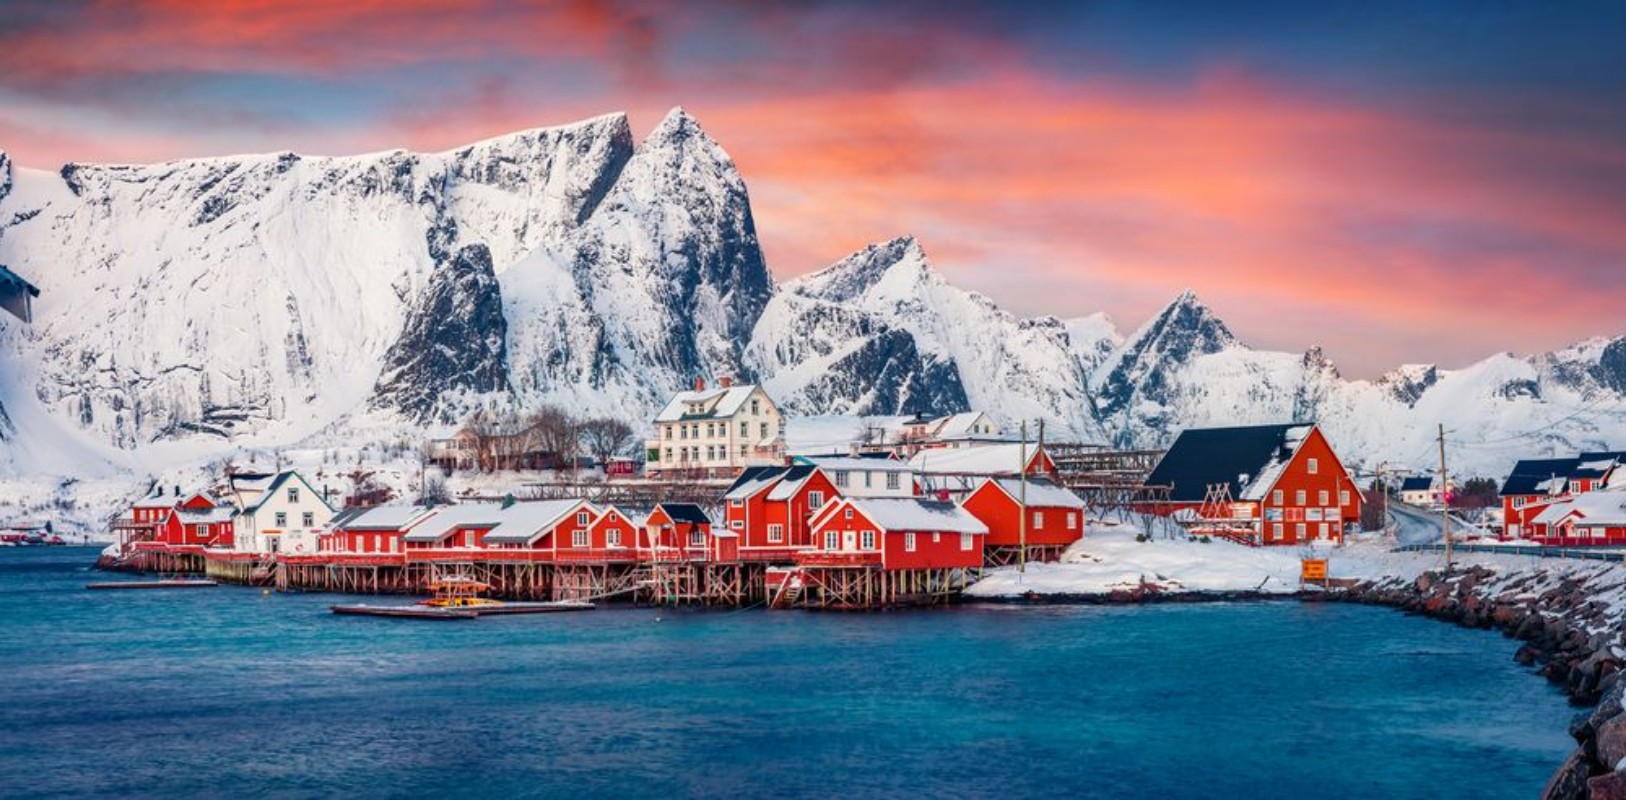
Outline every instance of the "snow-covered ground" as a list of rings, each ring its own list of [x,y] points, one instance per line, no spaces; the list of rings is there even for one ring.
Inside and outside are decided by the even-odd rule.
[[[1410,580],[1427,571],[1443,567],[1443,555],[1430,552],[1393,552],[1394,542],[1375,535],[1340,547],[1249,547],[1218,539],[1204,543],[1167,530],[1155,530],[1150,541],[1135,541],[1147,530],[1144,519],[1136,518],[1126,522],[1089,520],[1083,539],[1068,550],[1058,564],[1028,564],[1025,573],[1011,567],[992,569],[965,593],[970,597],[1010,597],[1032,593],[1040,595],[1106,595],[1115,591],[1134,590],[1144,582],[1159,585],[1169,592],[1288,594],[1298,591],[1302,557],[1327,558],[1330,577],[1369,580],[1388,578]],[[1622,569],[1619,565],[1498,553],[1459,553],[1455,562],[1460,565],[1480,564],[1508,574],[1545,566],[1552,575]]]

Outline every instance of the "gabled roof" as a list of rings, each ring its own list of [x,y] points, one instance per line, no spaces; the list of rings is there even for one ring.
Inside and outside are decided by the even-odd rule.
[[[973,411],[959,413],[946,416],[933,421],[931,435],[940,438],[960,437],[971,435],[973,426],[980,421],[986,419],[986,415],[982,412]]]
[[[724,498],[728,500],[743,500],[753,496],[772,485],[791,468],[785,467],[762,466],[745,468],[724,493]]]
[[[594,517],[591,524],[595,526],[606,519],[613,513],[634,528],[640,528],[644,526],[649,513],[633,508],[625,508],[611,505],[599,511]]]
[[[675,523],[710,525],[710,518],[699,505],[686,503],[662,503],[657,506],[658,510],[664,511]]]
[[[1407,492],[1428,491],[1432,489],[1434,481],[1432,477],[1407,477],[1401,482],[1400,491]]]
[[[1168,485],[1172,487],[1170,499],[1177,502],[1202,502],[1210,485],[1229,484],[1231,498],[1244,499],[1245,490],[1252,488],[1261,495],[1270,488],[1262,485],[1270,476],[1267,471],[1274,470],[1276,474],[1288,463],[1313,426],[1309,423],[1285,424],[1216,428],[1187,429],[1180,434],[1146,480],[1148,486]]]
[[[678,392],[656,416],[655,422],[668,422],[692,420],[712,420],[729,418],[735,415],[759,386],[755,384],[743,384],[725,388],[721,387],[706,390]],[[700,404],[702,410],[698,413],[690,413],[688,409],[693,404]]]
[[[556,500],[521,502],[514,504],[497,515],[497,525],[484,536],[487,543],[510,544],[527,544],[542,533],[555,527],[569,515],[584,505],[596,520],[598,513],[583,499],[560,499]]]
[[[1023,464],[1021,454],[1023,445],[1019,443],[1007,443],[948,449],[928,449],[919,451],[908,462],[914,472],[926,474],[1017,475],[1041,456],[1042,448],[1036,444],[1027,444],[1028,463]]]
[[[291,481],[296,480],[314,497],[331,511],[332,507],[322,495],[296,471],[290,470],[276,474],[253,504],[243,509],[242,513],[249,514],[257,512],[259,508],[276,496],[277,492]]]
[[[459,528],[491,526],[499,525],[504,519],[502,505],[495,503],[469,503],[440,507],[429,517],[404,534],[403,539],[410,542],[436,542]]]
[[[1569,500],[1565,505],[1578,516],[1577,525],[1590,526],[1607,525],[1611,526],[1626,525],[1626,490],[1617,489],[1583,493]],[[1537,517],[1546,516],[1547,511]]]
[[[342,512],[331,521],[328,527],[333,530],[376,531],[392,531],[403,530],[435,513],[435,509],[412,505],[385,505],[368,508],[348,509]]]
[[[1500,496],[1519,495],[1534,495],[1551,494],[1544,486],[1555,477],[1564,478],[1579,464],[1579,458],[1558,458],[1556,459],[1527,459],[1518,461],[1499,492]]]
[[[183,524],[212,524],[232,521],[237,511],[229,506],[214,506],[209,508],[188,508],[184,507],[176,508]]]
[[[1583,456],[1577,460],[1577,464],[1570,472],[1567,477],[1574,479],[1599,479],[1607,477],[1616,465],[1616,460],[1612,458],[1588,458]]]
[[[768,494],[767,499],[771,501],[783,501],[791,499],[796,495],[818,470],[816,466],[806,465],[796,465],[785,469],[784,473]]]
[[[1029,478],[1026,482],[1025,492],[1026,504],[1029,508],[1065,508],[1082,510],[1085,506],[1084,501],[1071,491],[1045,478]],[[1020,500],[1024,495],[1024,488],[1020,479],[1015,477],[990,479],[984,483],[992,483],[1013,500]]]
[[[853,508],[878,527],[886,531],[914,531],[986,534],[988,530],[986,525],[968,512],[953,503],[915,498],[846,498],[842,502]]]
[[[818,456],[797,456],[796,462],[820,467],[827,471],[911,472],[911,466],[906,462],[888,457]]]

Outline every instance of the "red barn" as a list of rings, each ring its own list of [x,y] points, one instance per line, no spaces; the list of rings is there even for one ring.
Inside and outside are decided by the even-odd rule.
[[[1032,478],[1024,484],[1019,478],[991,478],[986,480],[961,503],[962,507],[988,527],[987,546],[990,566],[1012,563],[1025,540],[1029,560],[1052,561],[1059,558],[1061,551],[1082,537],[1085,503],[1069,490],[1045,478]],[[1026,501],[1027,526],[1024,537],[1022,518],[1024,496]]]
[[[739,537],[739,559],[746,561],[769,562],[788,562],[796,551],[809,547],[812,543],[811,518],[840,494],[833,483],[819,468],[809,465],[796,465],[788,467],[755,467],[746,469],[724,495],[727,530]]]
[[[836,501],[818,515],[813,524],[815,547],[797,554],[796,563],[806,566],[846,567],[872,567],[884,570],[913,570],[981,568],[988,527],[962,508],[951,503],[914,498],[845,498]]]
[[[1359,521],[1361,498],[1354,481],[1318,427],[1308,423],[1183,430],[1146,481],[1147,486],[1169,486],[1170,501],[1144,510],[1181,519],[1195,533],[1212,534],[1264,545],[1291,545],[1314,541],[1342,542],[1345,527]]]

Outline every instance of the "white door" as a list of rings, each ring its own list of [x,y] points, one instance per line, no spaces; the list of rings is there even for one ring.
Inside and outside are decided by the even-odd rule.
[[[856,533],[852,531],[845,531],[843,539],[843,549],[850,551],[856,549]]]

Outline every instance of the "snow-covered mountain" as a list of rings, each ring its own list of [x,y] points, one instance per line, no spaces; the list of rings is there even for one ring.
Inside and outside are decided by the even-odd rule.
[[[0,470],[68,469],[40,454],[78,447],[120,464],[128,456],[194,454],[444,427],[477,406],[524,406],[547,400],[640,421],[694,376],[757,378],[794,413],[866,415],[983,410],[1004,421],[1045,418],[1054,437],[1152,448],[1188,426],[1319,418],[1336,443],[1358,461],[1426,464],[1437,421],[1448,423],[1465,469],[1495,472],[1519,455],[1626,443],[1626,336],[1526,358],[1500,355],[1458,371],[1414,364],[1376,381],[1346,381],[1316,347],[1294,354],[1250,349],[1189,290],[1127,337],[1106,316],[1018,319],[984,296],[950,285],[910,236],[870,246],[812,274],[776,286],[761,254],[746,185],[729,155],[679,108],[637,143],[624,114],[508,135],[447,152],[308,157],[287,153],[128,166],[70,164],[55,172],[18,168],[0,152],[0,260],[42,287],[33,328],[0,320],[0,402],[17,430],[0,438]]]

